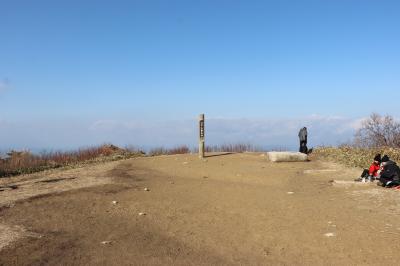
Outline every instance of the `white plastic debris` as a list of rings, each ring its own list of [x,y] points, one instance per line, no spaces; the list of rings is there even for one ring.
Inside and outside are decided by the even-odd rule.
[[[286,193],[288,194],[294,194],[294,192],[290,191],[288,192]]]
[[[337,235],[334,233],[330,232],[325,234],[324,235],[324,236],[329,237],[334,237]]]

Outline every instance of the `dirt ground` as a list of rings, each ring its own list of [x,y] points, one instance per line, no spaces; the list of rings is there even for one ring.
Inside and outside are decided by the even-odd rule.
[[[262,155],[255,153],[238,154],[214,154],[204,160],[198,159],[196,155],[181,155],[138,158],[69,170],[55,170],[45,173],[8,179],[0,179],[0,265],[279,265],[399,265],[400,239],[400,191],[381,188],[373,184],[354,184],[349,182],[360,174],[360,169],[347,169],[342,166],[314,159],[310,162],[292,163],[270,163]],[[340,182],[329,182],[334,179]]]

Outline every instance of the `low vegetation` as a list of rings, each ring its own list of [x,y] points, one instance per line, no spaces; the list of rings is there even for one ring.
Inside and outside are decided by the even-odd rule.
[[[235,144],[227,144],[208,146],[205,147],[205,152],[230,152],[234,153],[251,152],[261,152],[266,151],[260,147],[249,144],[241,143],[237,143]],[[198,148],[191,149],[187,146],[183,145],[178,147],[168,148],[160,147],[151,149],[148,154],[150,156],[168,155],[179,154],[196,153],[198,152]]]
[[[375,155],[379,153],[383,155],[386,154],[393,160],[400,163],[400,149],[396,148],[385,147],[381,148],[363,148],[351,146],[341,146],[339,147],[319,147],[313,150],[313,156],[317,156],[320,158],[344,164],[348,166],[355,167],[367,168],[372,162]]]
[[[206,152],[233,152],[237,153],[248,152],[260,152],[265,151],[260,147],[249,144],[243,143],[237,143],[235,144],[226,144],[210,146],[206,146],[205,149]]]
[[[148,154],[151,156],[167,155],[180,154],[185,154],[190,153],[190,149],[187,146],[183,145],[182,146],[178,146],[173,148],[168,148],[160,147],[151,149]]]
[[[75,165],[117,160],[143,155],[143,152],[133,149],[122,149],[113,145],[102,145],[100,146],[81,149],[74,151],[60,152],[62,151],[54,152],[43,152],[40,154],[34,154],[28,151],[12,151],[8,153],[6,157],[0,159],[0,177],[5,177],[32,173],[49,169]]]

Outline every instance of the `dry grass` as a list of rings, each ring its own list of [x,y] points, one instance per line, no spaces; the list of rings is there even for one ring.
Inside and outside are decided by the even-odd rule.
[[[357,148],[350,146],[341,146],[339,147],[319,147],[313,150],[313,155],[332,161],[338,162],[349,166],[356,167],[367,168],[372,162],[375,155],[379,153],[382,155],[387,154],[393,161],[400,162],[400,149],[396,148],[391,148],[387,147],[381,148]]]
[[[234,144],[226,144],[210,146],[205,146],[205,152],[230,152],[234,153],[251,152],[264,152],[265,150],[259,147],[249,144],[239,143]],[[148,154],[150,156],[168,155],[179,154],[196,153],[198,152],[198,148],[189,149],[187,146],[183,145],[182,146],[178,146],[174,148],[168,148],[160,147],[151,149]]]
[[[205,151],[208,152],[231,152],[235,153],[250,152],[261,152],[266,151],[261,148],[262,147],[255,146],[251,144],[241,143],[238,143],[234,144],[226,144],[211,146],[206,146]]]
[[[154,148],[149,151],[149,156],[169,155],[180,154],[185,154],[190,153],[190,149],[187,146],[183,145],[182,146],[178,146],[173,148],[166,148],[162,147]]]
[[[81,149],[74,151],[60,152],[62,151],[50,152],[43,152],[39,155],[33,154],[28,151],[12,151],[8,153],[8,157],[4,159],[0,159],[0,177],[15,176],[13,175],[27,174],[54,168],[85,163],[89,163],[95,161],[107,161],[116,160],[133,157],[134,156],[142,155],[141,151],[122,149],[112,145],[102,145],[100,146]]]

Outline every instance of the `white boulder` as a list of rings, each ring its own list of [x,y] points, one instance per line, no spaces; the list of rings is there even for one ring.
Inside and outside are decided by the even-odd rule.
[[[272,162],[301,162],[309,160],[307,154],[302,153],[298,152],[269,152],[267,153],[268,159]]]

